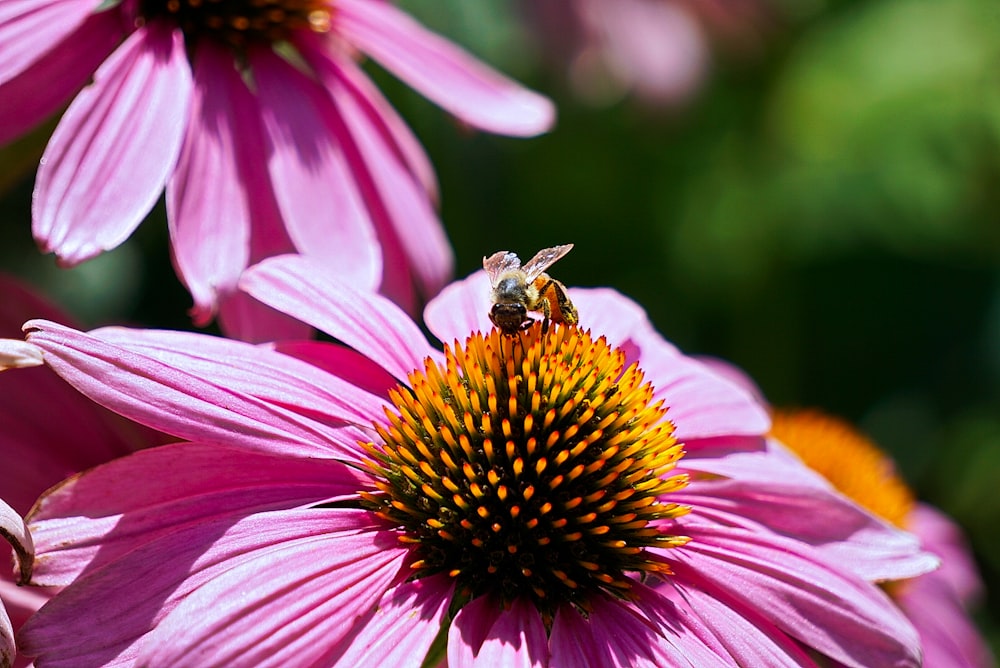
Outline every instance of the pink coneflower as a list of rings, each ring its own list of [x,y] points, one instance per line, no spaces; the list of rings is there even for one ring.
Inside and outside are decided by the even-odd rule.
[[[194,322],[204,324],[218,312],[226,330],[253,340],[303,331],[275,314],[266,317],[233,291],[240,274],[251,263],[278,253],[305,252],[333,266],[351,284],[379,289],[408,308],[415,290],[430,297],[451,277],[451,250],[434,210],[435,176],[418,141],[358,66],[357,52],[365,53],[466,124],[493,132],[524,136],[546,131],[554,120],[550,102],[502,77],[383,0],[126,0],[34,0],[6,3],[0,11],[0,32],[4,46],[0,61],[0,144],[41,122],[93,78],[73,100],[51,138],[38,171],[33,207],[34,235],[44,250],[56,253],[62,264],[73,265],[125,241],[165,189],[175,267],[194,297]]]
[[[9,503],[14,513],[23,516],[46,489],[73,474],[143,448],[164,443],[163,436],[114,414],[82,396],[47,368],[19,368],[42,364],[41,351],[26,342],[0,338],[0,368],[15,367],[0,374],[0,458],[3,462],[3,474],[0,478],[0,498]],[[70,318],[59,309],[13,279],[0,276],[0,337],[17,337],[25,318],[42,316],[66,321]],[[51,596],[47,590],[17,587],[13,574],[6,568],[0,575],[0,597],[5,602],[13,630],[17,629]],[[14,665],[28,665],[22,657]]]
[[[570,291],[589,330],[538,323],[511,337],[488,328],[486,278],[481,274],[450,287],[428,306],[427,324],[447,344],[442,352],[431,346],[411,319],[385,298],[354,290],[302,256],[268,259],[247,273],[242,284],[255,297],[330,334],[345,345],[309,341],[257,346],[195,334],[111,328],[85,333],[44,321],[28,323],[28,341],[43,349],[48,366],[98,403],[185,441],[141,452],[86,472],[48,493],[29,518],[38,554],[32,583],[67,586],[26,624],[19,641],[40,666],[113,665],[423,665],[447,660],[448,665],[657,666],[815,665],[809,651],[849,666],[917,666],[915,632],[882,591],[859,575],[833,566],[827,554],[849,555],[852,570],[917,575],[936,565],[909,536],[881,522],[837,494],[793,458],[771,456],[763,437],[770,424],[766,412],[750,394],[679,352],[655,333],[639,307],[609,289]]]
[[[982,594],[977,572],[959,528],[947,517],[930,506],[916,502],[914,495],[896,471],[892,460],[846,422],[812,410],[802,411],[779,411],[775,413],[772,434],[791,449],[808,465],[822,474],[842,492],[875,513],[896,525],[914,533],[922,542],[925,549],[939,556],[943,564],[937,570],[906,581],[887,583],[887,591],[919,631],[925,666],[930,667],[961,666],[971,668],[986,668],[994,665],[994,660],[969,616],[968,609]]]
[[[571,87],[583,98],[596,102],[614,101],[629,92],[650,105],[674,106],[687,101],[703,84],[711,64],[714,36],[725,44],[744,50],[759,46],[761,26],[769,22],[769,9],[760,0],[527,0],[523,3],[525,12],[538,29],[541,45],[566,72]]]

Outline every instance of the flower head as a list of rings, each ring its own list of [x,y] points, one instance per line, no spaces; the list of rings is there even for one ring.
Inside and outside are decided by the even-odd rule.
[[[225,330],[252,340],[303,334],[303,327],[238,295],[235,288],[242,270],[262,258],[286,252],[308,253],[337,268],[348,283],[381,290],[408,308],[417,292],[430,297],[451,276],[452,252],[434,211],[435,177],[420,144],[356,64],[358,51],[368,55],[472,127],[515,136],[545,132],[553,120],[552,104],[490,70],[383,0],[240,0],[226,3],[185,0],[41,0],[19,4],[0,16],[0,30],[6,37],[0,68],[0,143],[45,120],[78,91],[50,140],[39,168],[33,202],[34,235],[42,247],[70,266],[117,246],[131,234],[165,189],[174,265],[194,297],[194,321],[203,325],[218,313]]]
[[[893,461],[873,443],[848,423],[815,410],[775,411],[772,434],[794,452],[809,466],[823,475],[839,490],[876,514],[918,536],[926,549],[942,558],[942,568],[915,578],[887,583],[887,590],[920,633],[925,666],[964,666],[984,668],[994,665],[993,658],[968,615],[967,607],[976,600],[981,590],[976,569],[958,527],[939,511],[917,502],[915,496],[895,469]]]
[[[572,327],[544,333],[540,323],[511,337],[496,330],[485,336],[474,332],[462,346],[446,347],[444,365],[429,359],[423,372],[411,372],[406,387],[389,392],[395,409],[388,413],[389,425],[375,425],[380,441],[366,446],[377,493],[362,492],[363,505],[401,528],[417,559],[412,565],[421,575],[448,574],[463,597],[470,599],[492,593],[506,605],[527,597],[550,623],[559,607],[570,604],[588,611],[597,591],[616,597],[630,596],[634,573],[669,573],[669,567],[644,547],[668,548],[688,541],[658,529],[656,522],[686,513],[685,507],[660,501],[665,495],[686,485],[687,475],[667,477],[683,454],[661,402],[653,402],[653,391],[635,364],[625,368],[625,353]]]
[[[199,335],[111,328],[87,334],[39,320],[28,324],[28,337],[58,374],[103,405],[185,440],[144,451],[87,472],[49,493],[29,519],[39,553],[33,583],[67,585],[21,632],[22,645],[43,664],[352,665],[419,665],[447,656],[448,665],[763,665],[778,662],[813,665],[803,646],[847,666],[918,665],[915,633],[888,598],[860,575],[837,568],[823,555],[826,548],[849,551],[858,571],[886,562],[885,553],[871,554],[865,542],[877,533],[904,572],[924,572],[935,561],[809,474],[800,463],[771,453],[764,438],[769,417],[753,396],[662,341],[637,306],[609,290],[572,291],[589,329],[538,323],[510,337],[488,327],[485,275],[451,286],[427,308],[427,324],[447,345],[443,353],[429,345],[414,322],[386,299],[353,290],[303,257],[269,259],[243,277],[250,294],[325,331],[341,343],[289,342],[261,347]],[[803,528],[788,516],[808,512]]]

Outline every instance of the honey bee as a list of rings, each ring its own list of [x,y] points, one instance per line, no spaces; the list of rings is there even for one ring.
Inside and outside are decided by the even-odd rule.
[[[483,259],[483,266],[490,280],[492,304],[489,316],[494,325],[504,333],[509,335],[527,327],[533,320],[527,316],[528,311],[542,312],[546,323],[550,320],[557,323],[574,324],[578,323],[578,313],[568,296],[564,285],[546,274],[545,270],[573,248],[573,243],[542,249],[522,267],[518,256],[513,252],[501,251]]]

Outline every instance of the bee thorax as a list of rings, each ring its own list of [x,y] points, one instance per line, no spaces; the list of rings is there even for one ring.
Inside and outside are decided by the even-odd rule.
[[[498,281],[494,289],[494,299],[499,302],[524,302],[526,299],[526,286],[524,280],[514,276],[502,278]]]

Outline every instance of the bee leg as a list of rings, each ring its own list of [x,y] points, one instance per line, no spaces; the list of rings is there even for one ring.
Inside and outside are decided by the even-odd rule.
[[[551,318],[551,308],[548,299],[543,298],[541,302],[541,309],[543,316],[541,331],[543,335],[547,334]],[[552,282],[550,281],[546,286],[546,290]],[[540,293],[544,295],[544,292]]]
[[[578,311],[567,295],[565,286],[558,281],[552,280],[552,286],[561,316],[562,320],[565,324],[573,325],[579,322]]]

